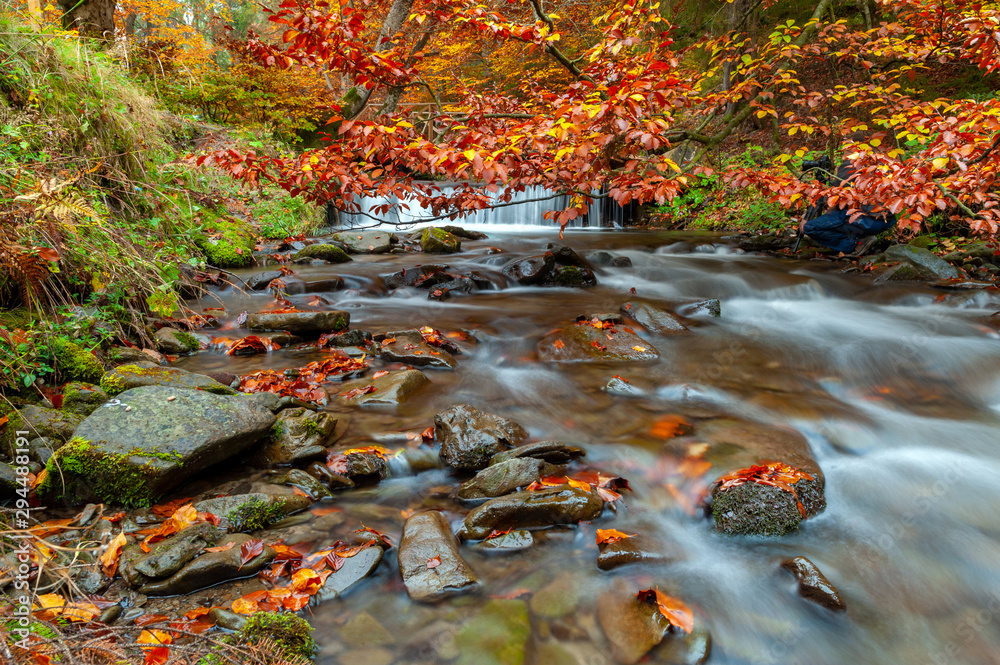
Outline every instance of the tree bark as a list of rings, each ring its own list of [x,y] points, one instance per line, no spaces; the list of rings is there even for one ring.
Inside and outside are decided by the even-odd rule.
[[[65,29],[78,29],[80,35],[105,40],[114,40],[114,15],[116,0],[59,0],[59,5],[64,11],[63,24]]]

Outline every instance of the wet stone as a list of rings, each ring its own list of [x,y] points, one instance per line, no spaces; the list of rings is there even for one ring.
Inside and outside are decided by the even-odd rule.
[[[306,472],[330,490],[344,489],[354,487],[355,483],[349,477],[335,473],[324,464],[319,462],[314,462],[307,467]]]
[[[441,443],[440,456],[445,463],[454,468],[468,470],[477,470],[488,466],[493,456],[519,444],[527,438],[527,432],[518,424],[508,419],[481,411],[467,404],[461,404],[435,415],[435,436]]]
[[[220,527],[233,531],[254,530],[263,528],[280,520],[289,514],[308,508],[311,502],[307,497],[292,494],[280,495],[259,492],[257,493],[241,494],[219,497],[198,502],[193,505],[198,512],[209,512],[220,518]]]
[[[846,611],[846,605],[836,588],[815,565],[806,557],[799,556],[783,561],[781,565],[783,569],[792,573],[798,582],[798,589],[801,596],[831,611],[840,612]]]
[[[528,457],[507,460],[494,464],[478,472],[476,476],[462,485],[457,492],[458,498],[465,500],[474,500],[501,496],[518,490],[527,486],[544,475],[549,475],[557,469],[541,460]]]
[[[352,260],[348,254],[342,247],[335,244],[315,244],[306,247],[296,252],[291,258],[295,263],[314,261],[322,261],[335,264],[348,262]]]
[[[364,451],[357,451],[345,454],[341,464],[343,470],[342,475],[346,476],[354,481],[364,478],[385,479],[388,475],[388,464],[385,458],[376,452]]]
[[[108,400],[108,395],[97,385],[79,382],[69,382],[63,388],[63,399],[62,410],[84,416],[89,415]]]
[[[565,572],[558,576],[551,582],[534,593],[530,599],[529,606],[533,614],[544,619],[557,619],[571,614],[575,612],[582,598],[581,586],[577,573]]]
[[[323,498],[332,496],[328,488],[321,482],[305,471],[298,469],[293,469],[282,474],[275,479],[274,483],[295,487],[303,491],[308,495],[310,499],[317,500]]]
[[[343,392],[347,392],[356,388],[375,387],[371,392],[360,392],[349,397],[343,394],[337,398],[342,403],[362,405],[384,405],[389,406],[401,404],[408,400],[415,394],[431,382],[422,371],[414,369],[408,370],[396,370],[367,382],[360,382],[344,386]]]
[[[377,568],[383,557],[383,550],[377,546],[371,546],[363,549],[355,555],[344,559],[341,568],[331,574],[315,597],[313,602],[318,603],[343,596],[356,584],[373,573]]]
[[[199,346],[197,342],[189,334],[177,329],[168,327],[158,329],[154,335],[158,351],[167,354],[180,355],[187,354],[198,350]]]
[[[508,264],[502,269],[503,275],[522,285],[530,285],[541,284],[546,278],[555,266],[555,260],[551,252],[547,254],[520,259]]]
[[[508,553],[526,550],[531,548],[534,544],[534,540],[530,531],[523,529],[518,529],[484,540],[472,547],[478,551],[486,553]]]
[[[235,546],[224,551],[205,553],[187,564],[178,572],[165,580],[147,583],[139,589],[143,594],[157,596],[188,593],[226,581],[255,575],[277,555],[272,548],[265,546],[262,553],[245,564],[241,563],[241,547],[252,538],[244,534],[232,534],[219,541],[219,546],[224,546],[233,541]]]
[[[608,394],[627,397],[638,396],[643,396],[645,392],[631,383],[627,380],[619,376],[615,376],[606,383],[605,389]]]
[[[150,578],[160,578],[172,575],[178,571],[204,548],[214,545],[220,534],[215,527],[207,523],[200,523],[188,527],[168,538],[151,546],[151,551],[138,559],[134,565],[135,570]]]
[[[330,311],[310,311],[279,313],[260,312],[248,315],[246,325],[250,330],[259,331],[277,331],[282,330],[296,334],[311,334],[342,331],[348,328],[350,321],[350,313],[342,311],[332,310]]]
[[[474,540],[484,539],[492,532],[515,528],[545,527],[560,524],[571,524],[599,517],[605,504],[594,492],[567,486],[557,486],[549,489],[519,492],[492,499],[472,510],[467,516],[460,534],[463,539]]]
[[[640,660],[652,649],[662,642],[670,626],[669,622],[658,610],[655,605],[640,601],[634,594],[615,589],[602,593],[597,602],[598,621],[611,646],[614,659],[622,665],[632,665]]]
[[[101,380],[101,387],[108,395],[115,396],[130,389],[148,386],[161,386],[202,391],[223,395],[236,395],[237,391],[204,375],[190,372],[177,368],[158,367],[149,363],[144,366],[130,364],[122,365],[106,373]]]
[[[254,449],[252,459],[254,463],[265,468],[281,464],[292,464],[323,456],[327,447],[335,441],[335,433],[338,421],[334,415],[328,412],[316,411],[302,407],[285,409],[278,413],[276,422],[272,427],[270,437]]]
[[[445,516],[436,510],[412,514],[406,521],[398,551],[398,561],[404,584],[410,597],[417,601],[436,601],[455,594],[478,590],[480,586],[478,578],[459,553],[458,543]]]
[[[273,279],[280,279],[284,274],[278,270],[271,270],[257,273],[253,275],[246,280],[247,287],[251,290],[265,290]]]
[[[452,369],[457,366],[457,362],[452,355],[443,349],[433,347],[425,342],[419,330],[409,330],[390,333],[386,333],[388,337],[381,342],[380,357],[389,362],[401,362],[417,367],[426,367],[444,369]]]
[[[661,335],[677,335],[689,332],[687,327],[672,314],[649,303],[638,301],[628,301],[621,306],[622,313],[634,320],[644,328],[650,332]]]
[[[677,308],[677,313],[683,316],[689,316],[693,317],[700,316],[713,316],[717,318],[722,316],[722,304],[714,298],[710,300],[699,300],[698,302],[688,303]]]
[[[225,629],[233,631],[238,631],[245,624],[247,617],[225,609],[220,607],[213,607],[206,616],[218,626]]]
[[[602,543],[598,545],[598,568],[602,570],[611,570],[624,565],[641,562],[656,563],[670,561],[671,559],[664,551],[663,545],[642,534],[638,534],[612,543]]]
[[[574,460],[585,456],[586,452],[581,448],[556,441],[540,441],[517,446],[509,450],[494,455],[490,460],[491,465],[499,464],[511,460],[519,458],[533,458],[553,464],[566,464]]]
[[[576,322],[542,338],[537,345],[538,358],[545,362],[572,363],[605,362],[641,362],[659,358],[659,352],[649,342],[626,330],[624,326],[612,326],[608,328],[595,328],[590,322]]]
[[[495,599],[489,601],[478,614],[462,626],[455,638],[459,653],[458,665],[523,665],[531,632],[531,627],[528,609],[524,601],[516,600]]]
[[[383,231],[348,231],[332,235],[332,239],[347,246],[348,252],[355,254],[377,254],[389,252],[398,239],[394,234]]]

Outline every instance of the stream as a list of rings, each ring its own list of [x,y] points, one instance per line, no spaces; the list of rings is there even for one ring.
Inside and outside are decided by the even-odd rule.
[[[868,277],[840,273],[843,264],[743,255],[713,235],[568,229],[564,242],[582,254],[600,249],[631,259],[632,268],[601,268],[598,286],[588,289],[513,287],[432,301],[419,289],[384,290],[382,276],[423,263],[446,263],[457,271],[500,268],[514,258],[543,253],[557,239],[555,229],[476,226],[490,239],[464,242],[460,254],[436,257],[420,254],[357,255],[350,264],[291,267],[306,281],[343,276],[345,289],[320,294],[351,315],[351,329],[381,332],[430,326],[444,333],[467,330],[479,343],[465,343],[455,371],[424,369],[432,384],[399,407],[326,407],[350,420],[338,447],[378,444],[394,450],[412,444],[439,412],[461,402],[512,419],[537,440],[555,439],[585,448],[587,465],[628,478],[632,490],[595,522],[538,531],[533,548],[510,554],[488,554],[464,544],[462,555],[484,583],[480,592],[428,605],[410,601],[391,549],[375,573],[344,596],[311,608],[321,662],[363,665],[467,663],[470,644],[494,639],[497,662],[520,663],[498,653],[503,643],[526,644],[525,665],[615,663],[600,627],[600,597],[608,587],[661,588],[685,601],[712,636],[711,664],[984,664],[1000,662],[1000,336],[984,323],[1000,306],[996,291],[948,292],[913,284],[874,285]],[[794,428],[803,434],[825,475],[827,509],[786,537],[724,536],[705,515],[686,512],[662,482],[663,457],[681,445],[697,444],[697,434],[668,442],[651,430],[666,413],[692,420],[726,417]],[[688,336],[648,337],[661,356],[645,363],[546,364],[538,361],[535,347],[542,336],[582,315],[616,311],[629,298],[671,309],[711,297],[721,300],[721,317],[693,312]],[[444,468],[416,474],[394,473],[383,482],[336,495],[345,519],[293,527],[300,536],[330,543],[357,528],[359,522],[398,538],[408,511],[428,507],[443,509],[456,528],[470,508],[448,496],[462,477]],[[672,547],[669,562],[632,564],[606,573],[596,568],[596,528],[654,535]],[[234,357],[206,350],[175,364],[191,371],[245,374],[261,369],[298,367],[324,356],[314,348],[290,348],[262,356]],[[849,611],[834,614],[800,597],[781,560],[800,555],[810,558],[840,591]],[[228,290],[213,293],[190,306],[256,312],[274,302],[267,291],[249,295]],[[504,619],[500,633],[464,629],[484,608],[500,617],[514,598],[525,601],[529,613]],[[628,379],[642,394],[627,398],[603,390],[614,374]],[[654,649],[644,662],[673,663],[662,649]],[[240,476],[242,469],[227,469],[219,480]]]

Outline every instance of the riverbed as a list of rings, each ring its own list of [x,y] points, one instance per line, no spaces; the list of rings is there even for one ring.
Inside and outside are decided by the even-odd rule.
[[[542,530],[528,551],[498,555],[463,546],[462,555],[483,581],[482,591],[429,605],[408,600],[392,549],[374,574],[346,595],[311,608],[322,663],[385,664],[461,663],[475,642],[498,637],[463,631],[483,612],[509,612],[511,640],[526,645],[526,665],[614,663],[600,624],[600,599],[607,588],[661,588],[686,601],[712,639],[711,664],[1000,663],[1000,417],[1000,337],[987,321],[1000,307],[997,291],[949,292],[917,284],[876,285],[864,275],[842,273],[845,264],[746,255],[715,235],[570,229],[564,242],[582,254],[599,249],[631,259],[632,268],[600,268],[597,287],[582,289],[512,286],[434,301],[421,289],[385,290],[382,277],[422,263],[445,262],[454,270],[499,269],[513,259],[544,252],[556,231],[536,229],[485,228],[488,240],[464,241],[461,253],[438,258],[418,253],[355,256],[350,264],[291,267],[305,281],[341,276],[345,289],[291,298],[302,303],[318,294],[351,315],[351,327],[376,333],[430,326],[445,333],[464,332],[456,370],[425,370],[432,384],[399,407],[326,407],[350,422],[337,447],[377,444],[393,449],[416,445],[436,413],[461,402],[515,420],[536,440],[558,440],[585,448],[587,465],[628,478],[632,489],[593,523]],[[654,425],[667,415],[693,422],[724,417],[792,428],[803,434],[825,476],[827,508],[791,534],[777,538],[723,536],[703,513],[686,508],[665,486],[664,468],[680,444],[659,435]],[[688,311],[689,334],[662,338],[639,330],[661,357],[642,363],[549,364],[539,361],[535,347],[543,336],[580,316],[616,311],[631,298],[683,313],[686,304],[718,298],[722,315]],[[362,523],[398,539],[406,514],[426,506],[444,510],[456,528],[469,508],[449,496],[462,477],[442,468],[417,474],[392,474],[386,481],[337,495],[345,519],[329,528],[297,527],[299,535],[331,543]],[[651,535],[671,545],[671,560],[602,571],[596,567],[596,528]],[[307,345],[244,358],[205,351],[175,363],[184,370],[245,374],[262,369],[299,367],[323,355]],[[849,609],[836,615],[801,598],[779,562],[799,554],[812,560],[838,588]],[[213,292],[192,307],[256,312],[274,303],[270,293]],[[634,396],[610,395],[604,388],[618,374],[638,390]],[[671,662],[665,651],[653,649],[648,662]],[[679,443],[697,444],[697,428]]]

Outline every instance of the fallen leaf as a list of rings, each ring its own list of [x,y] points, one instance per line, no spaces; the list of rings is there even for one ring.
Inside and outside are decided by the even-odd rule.
[[[626,534],[620,531],[613,529],[598,529],[596,532],[596,541],[597,545],[608,544],[612,544],[628,538],[634,537],[637,534]]]
[[[441,565],[441,559],[439,555],[429,558],[426,564],[427,569],[433,569]]]
[[[691,425],[683,416],[672,414],[662,416],[656,420],[650,432],[653,436],[664,439],[672,439],[691,430]]]
[[[108,578],[113,578],[116,574],[120,555],[123,547],[127,541],[124,532],[120,532],[109,544],[108,548],[100,558],[100,562],[102,565],[102,570]]]
[[[657,588],[639,591],[637,595],[640,601],[649,603],[656,604],[660,613],[668,620],[671,625],[676,627],[685,633],[690,633],[693,629],[693,613],[681,600],[665,594]]]
[[[241,546],[240,563],[239,569],[261,554],[263,551],[264,544],[262,540],[252,539],[247,541]]]
[[[235,545],[235,541],[231,541],[223,546],[218,546],[205,548],[204,552],[219,552],[226,551],[233,548]]]
[[[558,339],[553,342],[553,347],[557,349],[561,349],[565,347],[565,343],[560,339]]]

